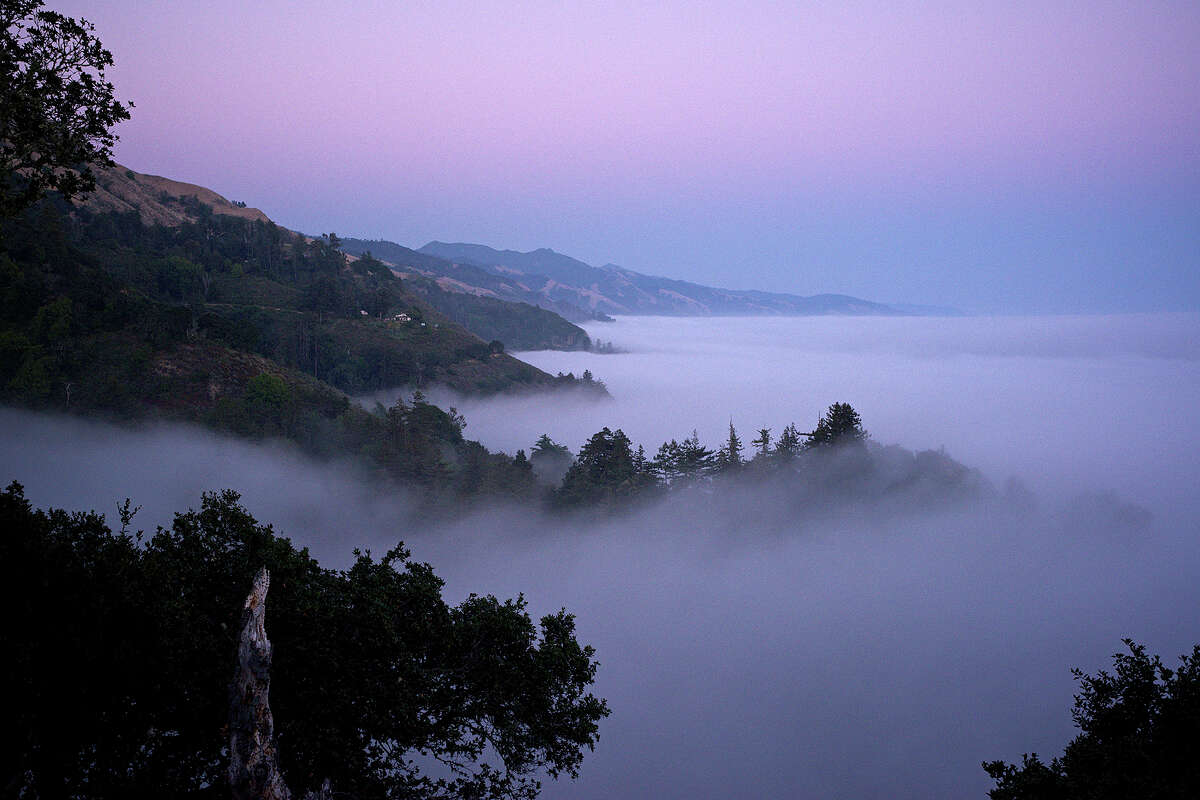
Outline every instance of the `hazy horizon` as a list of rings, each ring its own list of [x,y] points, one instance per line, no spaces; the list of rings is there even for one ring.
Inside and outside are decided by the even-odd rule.
[[[1195,78],[1200,67],[1200,6],[1171,2],[964,4],[855,2],[841,5],[750,3],[569,5],[533,3],[516,13],[506,3],[379,4],[184,2],[155,5],[54,0],[49,7],[91,19],[117,62],[111,73],[121,97],[136,102],[132,119],[118,127],[117,160],[136,170],[196,183],[261,208],[286,228],[390,240],[415,248],[430,240],[475,242],[522,252],[545,246],[581,259],[714,286],[809,294],[840,293],[882,302],[950,306],[973,312],[1041,313],[1187,311],[1200,310],[1200,101]]]

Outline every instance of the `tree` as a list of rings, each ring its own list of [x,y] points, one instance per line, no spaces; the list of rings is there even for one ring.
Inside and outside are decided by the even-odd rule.
[[[367,295],[365,309],[372,316],[382,319],[387,312],[396,300],[396,296],[388,285],[380,285]]]
[[[983,767],[997,785],[988,793],[992,800],[1113,800],[1128,798],[1200,798],[1200,644],[1183,657],[1178,669],[1165,668],[1158,656],[1147,656],[1144,646],[1125,640],[1129,653],[1113,654],[1114,672],[1099,671],[1094,677],[1077,669],[1072,671],[1081,688],[1075,697],[1072,715],[1080,733],[1066,746],[1063,756],[1044,764],[1036,753],[1024,755],[1020,767],[1000,761],[984,762]]]
[[[567,447],[554,441],[548,434],[543,433],[532,447],[530,453],[530,462],[534,474],[538,481],[544,484],[555,486],[559,485],[573,461],[573,456]]]
[[[298,797],[329,779],[338,796],[365,798],[533,798],[539,790],[537,775],[577,775],[584,751],[594,745],[607,705],[587,691],[595,676],[594,650],[576,641],[573,617],[564,610],[532,621],[523,601],[472,595],[456,607],[445,604],[440,579],[399,545],[379,559],[359,552],[348,571],[324,569],[305,552],[254,519],[231,492],[205,495],[201,509],[176,515],[173,525],[148,538],[110,530],[100,515],[34,511],[16,483],[0,494],[0,599],[11,618],[0,629],[0,677],[7,689],[4,726],[0,730],[0,785],[13,797],[227,797],[228,692],[245,589],[263,566],[271,575],[270,637],[273,648],[270,701],[280,742],[282,773]]]
[[[653,460],[649,461],[649,468],[669,485],[690,481],[706,476],[714,467],[714,452],[700,443],[698,437],[698,433],[695,429],[691,436],[680,442],[672,440],[661,445]]]
[[[612,501],[617,497],[633,495],[653,483],[652,475],[639,471],[637,457],[628,438],[620,428],[613,432],[606,427],[589,439],[581,448],[575,462],[567,471],[559,488],[554,495],[559,504],[569,506]],[[644,464],[644,453],[640,463]]]
[[[82,19],[76,20],[42,8],[42,0],[4,0],[0,5],[0,125],[0,214],[14,214],[54,189],[69,199],[95,189],[94,164],[112,166],[112,149],[118,137],[111,130],[116,123],[129,118],[132,105],[114,99],[114,87],[106,78],[105,70],[113,64],[112,55],[94,35],[94,25]]]
[[[322,322],[326,314],[334,313],[342,311],[345,299],[338,281],[329,275],[322,275],[305,288],[302,301],[304,308],[317,313]]]
[[[771,443],[770,432],[769,428],[759,429],[759,436],[750,443],[757,449],[756,457],[766,458],[770,455],[771,451],[770,447]]]
[[[783,429],[776,445],[774,455],[784,461],[789,461],[795,458],[803,448],[802,434],[796,429],[795,423],[791,423]]]
[[[533,456],[553,455],[570,457],[570,451],[566,446],[556,442],[544,432],[535,443],[531,450]]]
[[[806,446],[810,448],[862,443],[869,436],[863,428],[860,416],[848,403],[833,403],[826,411],[809,437]]]
[[[724,447],[718,452],[716,467],[718,471],[728,471],[738,469],[742,464],[742,457],[743,445],[730,419],[728,436]]]

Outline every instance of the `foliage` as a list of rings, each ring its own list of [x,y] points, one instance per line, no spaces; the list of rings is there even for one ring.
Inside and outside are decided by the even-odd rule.
[[[717,472],[728,472],[738,470],[743,464],[742,456],[743,446],[731,419],[729,426],[728,436],[724,445],[717,453],[714,467]]]
[[[0,631],[0,674],[9,693],[0,751],[0,775],[7,795],[26,797],[226,797],[223,733],[241,603],[255,571],[264,564],[273,575],[267,626],[275,651],[271,696],[285,775],[294,790],[314,789],[327,777],[340,795],[368,798],[421,797],[534,797],[539,773],[576,776],[585,750],[593,747],[607,704],[586,691],[597,673],[593,650],[575,640],[573,617],[564,610],[533,623],[523,601],[471,596],[458,606],[448,606],[441,597],[442,580],[399,545],[379,560],[360,552],[348,571],[328,570],[249,515],[233,492],[205,495],[201,509],[177,515],[173,524],[149,537],[128,534],[129,504],[115,533],[99,515],[34,511],[15,483],[0,496],[0,590],[9,621]]]
[[[111,150],[117,138],[111,130],[116,123],[129,118],[130,106],[114,99],[114,87],[106,78],[106,69],[114,64],[111,54],[94,35],[93,24],[43,9],[41,0],[4,0],[0,8],[0,214],[12,214],[32,204],[48,190],[56,190],[68,199],[95,188],[95,176],[91,164],[111,165]]]
[[[917,506],[922,508],[990,495],[994,490],[982,476],[939,451],[911,452],[898,447],[883,447],[847,432],[841,439],[856,443],[855,447],[802,446],[802,433],[789,423],[772,449],[769,428],[759,428],[754,444],[758,452],[749,460],[743,460],[741,439],[731,423],[727,438],[716,451],[702,444],[696,431],[681,441],[673,439],[660,445],[653,459],[647,459],[644,448],[629,441],[623,432],[604,429],[592,436],[562,480],[554,496],[554,504],[562,509],[590,506],[621,510],[668,493],[689,493],[693,501],[710,505],[724,513],[730,506],[724,498],[754,484],[770,483],[776,491],[771,494],[790,506],[785,518],[793,518],[807,507],[834,508],[840,501],[870,498],[900,510]],[[535,463],[541,446],[549,450],[558,448],[545,434],[534,449]],[[758,508],[738,503],[739,514],[757,513]]]
[[[869,436],[863,428],[860,416],[848,403],[835,403],[830,406],[808,438],[807,447],[831,447],[837,445],[860,444]]]
[[[565,475],[573,461],[573,456],[567,447],[554,441],[548,434],[543,433],[531,448],[529,460],[534,474],[538,481],[547,484],[557,486]]]
[[[594,435],[582,446],[574,464],[569,468],[555,496],[557,504],[566,506],[612,504],[618,499],[635,495],[654,483],[654,478],[642,455],[640,462],[623,430],[610,431],[607,427]]]
[[[769,428],[761,428],[758,432],[758,437],[752,440],[751,444],[756,450],[754,459],[765,459],[770,457],[771,453],[771,437]]]
[[[443,288],[433,279],[418,275],[405,279],[410,289],[438,311],[484,340],[499,340],[512,350],[556,349],[561,350],[589,350],[592,342],[585,331],[552,311],[526,302],[514,302],[463,292],[449,291]]]
[[[570,451],[566,446],[556,442],[547,434],[541,434],[531,450],[532,456],[545,456],[570,457]]]
[[[669,486],[685,484],[709,474],[714,466],[714,451],[701,445],[698,438],[698,432],[693,430],[692,435],[681,442],[674,440],[662,444],[650,464],[650,468],[659,479]]]
[[[1036,754],[1025,755],[1020,766],[997,761],[983,763],[984,768],[997,785],[988,793],[992,800],[1120,800],[1127,798],[1191,798],[1200,796],[1200,644],[1183,657],[1177,670],[1165,667],[1158,656],[1148,657],[1144,646],[1123,640],[1129,652],[1113,654],[1114,673],[1101,670],[1094,676],[1072,670],[1080,686],[1071,715],[1081,732],[1067,745],[1062,756],[1045,765]]]
[[[802,434],[796,429],[795,423],[791,423],[782,430],[773,454],[779,459],[788,461],[797,457],[803,448]]]

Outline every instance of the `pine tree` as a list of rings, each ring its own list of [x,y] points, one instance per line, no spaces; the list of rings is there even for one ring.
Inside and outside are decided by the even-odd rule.
[[[757,448],[757,457],[767,458],[770,454],[770,447],[771,441],[769,428],[759,429],[759,437],[753,440],[751,444]]]
[[[743,446],[731,420],[729,424],[729,434],[725,445],[718,455],[718,471],[737,470],[742,464],[742,456]]]
[[[787,461],[794,459],[803,449],[802,435],[797,429],[793,422],[783,429],[777,443],[773,454],[778,458]]]
[[[862,427],[861,416],[847,403],[834,403],[829,408],[809,437],[806,447],[811,448],[850,444],[861,444],[869,435]]]
[[[697,431],[693,430],[692,435],[679,444],[678,468],[684,477],[691,478],[702,477],[712,470],[714,465],[714,452],[710,449],[703,446],[699,441]]]

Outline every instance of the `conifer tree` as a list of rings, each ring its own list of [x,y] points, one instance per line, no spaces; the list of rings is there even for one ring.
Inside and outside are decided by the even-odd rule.
[[[771,441],[769,428],[759,429],[759,434],[758,438],[754,439],[751,444],[757,448],[757,457],[767,458],[770,454],[770,447]]]
[[[803,446],[802,435],[797,429],[793,422],[782,430],[774,451],[775,456],[785,461],[793,459],[799,454]]]
[[[743,446],[730,419],[728,437],[724,446],[718,455],[718,469],[724,471],[736,469],[742,465],[742,456]]]
[[[863,428],[860,415],[847,403],[833,403],[819,421],[817,426],[810,435],[806,446],[810,448],[859,443],[864,442],[868,435]]]

